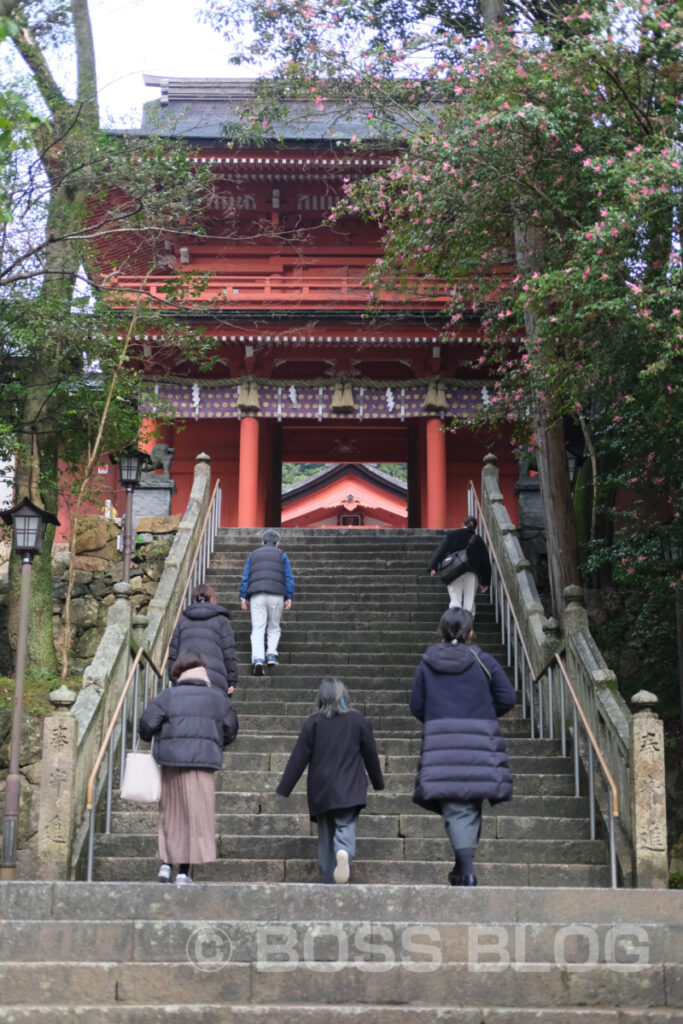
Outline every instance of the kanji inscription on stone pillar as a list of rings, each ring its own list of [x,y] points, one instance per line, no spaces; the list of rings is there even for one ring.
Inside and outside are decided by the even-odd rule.
[[[74,810],[75,776],[78,726],[76,719],[69,714],[69,708],[75,697],[65,686],[50,695],[53,703],[59,710],[45,719],[44,723],[38,837],[38,853],[40,876],[45,879],[65,879],[69,877]]]
[[[645,691],[641,691],[632,698],[633,712],[630,725],[630,742],[631,752],[630,773],[631,805],[633,828],[633,853],[634,883],[637,887],[664,888],[668,887],[668,869],[663,725],[655,710],[657,698]]]

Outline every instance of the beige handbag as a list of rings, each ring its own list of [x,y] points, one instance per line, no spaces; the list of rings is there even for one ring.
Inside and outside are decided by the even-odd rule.
[[[151,751],[131,751],[126,754],[123,779],[120,794],[122,800],[144,804],[155,803],[159,801],[161,793],[161,770]]]

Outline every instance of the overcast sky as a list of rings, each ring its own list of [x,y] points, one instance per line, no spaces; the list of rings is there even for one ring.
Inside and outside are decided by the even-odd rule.
[[[139,126],[141,105],[159,95],[159,90],[144,87],[142,77],[144,73],[183,77],[221,77],[250,74],[227,63],[225,42],[205,25],[198,24],[197,13],[201,6],[201,0],[91,0],[90,6],[95,40],[100,100],[103,123],[115,122],[126,127]]]

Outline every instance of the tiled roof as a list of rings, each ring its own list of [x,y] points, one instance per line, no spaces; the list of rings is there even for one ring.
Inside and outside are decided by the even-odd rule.
[[[254,79],[235,78],[215,79],[176,78],[144,74],[145,85],[162,89],[162,97],[144,104],[141,131],[145,134],[156,134],[206,140],[230,137],[229,125],[240,120],[247,104],[255,98]],[[308,100],[288,100],[288,112],[268,127],[266,138],[306,142],[335,141],[344,142],[354,138],[365,141],[386,139],[380,120],[369,104],[363,103],[351,106],[329,104],[322,110]]]
[[[403,496],[407,495],[407,483],[381,470],[377,466],[367,463],[346,464],[332,463],[325,466],[320,470],[301,480],[282,488],[282,497],[285,502],[300,494],[316,489],[319,484],[326,481],[333,481],[351,472],[381,485]]]

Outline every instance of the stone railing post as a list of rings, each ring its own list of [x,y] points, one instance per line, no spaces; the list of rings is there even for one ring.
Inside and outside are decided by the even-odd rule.
[[[194,472],[192,492],[190,496],[190,500],[196,500],[204,505],[210,496],[209,490],[211,478],[210,456],[206,452],[201,452],[196,456]]]
[[[663,724],[656,710],[658,699],[654,694],[641,690],[631,698],[633,712],[630,723],[630,779],[633,843],[633,866],[634,886],[641,888],[668,888],[667,830]]]
[[[499,488],[499,479],[498,460],[496,455],[492,453],[488,453],[483,459],[482,480],[482,502],[486,499],[503,502],[503,497]],[[493,493],[494,497],[490,497]]]
[[[46,880],[67,880],[70,876],[71,850],[73,834],[78,733],[78,722],[69,712],[76,699],[76,693],[64,685],[48,694],[55,711],[44,719],[37,852],[39,878]]]

